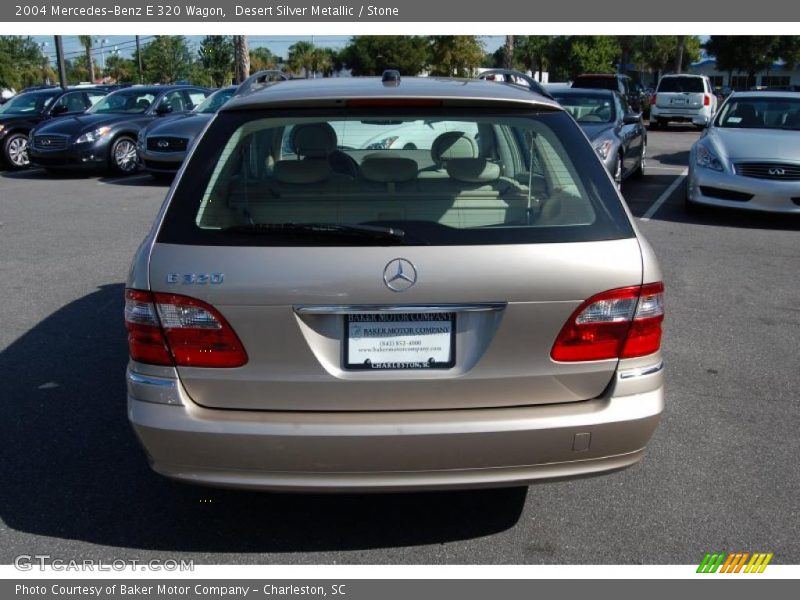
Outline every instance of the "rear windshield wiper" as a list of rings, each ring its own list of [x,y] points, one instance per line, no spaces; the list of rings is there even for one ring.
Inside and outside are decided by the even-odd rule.
[[[376,241],[392,241],[396,243],[402,243],[405,236],[405,231],[398,228],[366,225],[324,223],[253,223],[255,224],[238,225],[222,229],[226,233],[265,234],[278,234],[301,235],[305,234],[335,237],[350,237]]]

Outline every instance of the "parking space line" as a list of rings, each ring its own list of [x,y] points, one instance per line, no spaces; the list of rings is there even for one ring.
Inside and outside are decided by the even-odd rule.
[[[646,168],[648,170],[659,170],[677,172],[683,172],[685,169],[685,167],[677,166],[657,166],[648,164]]]
[[[641,221],[649,221],[652,217],[666,201],[683,181],[686,177],[688,173],[688,169],[683,169],[680,174],[651,206],[644,214],[641,218]]]
[[[105,185],[114,184],[122,182],[131,182],[136,181],[147,178],[150,178],[150,175],[145,173],[146,174],[142,174],[134,176],[124,176],[111,179],[99,180],[97,182],[98,185]]]

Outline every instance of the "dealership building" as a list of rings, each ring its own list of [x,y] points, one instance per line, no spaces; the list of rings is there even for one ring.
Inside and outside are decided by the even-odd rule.
[[[747,90],[755,86],[771,87],[796,85],[800,86],[800,70],[796,67],[790,69],[784,62],[776,62],[768,69],[757,73],[751,78],[747,73],[722,71],[717,68],[716,59],[708,57],[690,65],[688,71],[690,73],[704,75],[709,77],[714,88],[720,88],[729,87],[737,91]]]

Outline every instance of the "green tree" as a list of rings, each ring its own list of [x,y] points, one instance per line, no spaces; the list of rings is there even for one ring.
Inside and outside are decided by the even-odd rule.
[[[234,54],[232,41],[228,36],[206,36],[202,41],[198,53],[200,62],[207,75],[207,78],[214,87],[221,87],[230,83],[232,79]]]
[[[490,66],[494,68],[510,68],[520,70],[525,70],[526,68],[520,54],[520,36],[515,36],[515,45],[513,54],[509,59],[507,46],[505,44],[499,47],[492,53],[486,54],[482,62],[486,66]]]
[[[398,69],[402,75],[414,76],[419,74],[426,69],[430,61],[430,46],[427,38],[420,36],[372,36],[367,35],[351,37],[350,43],[339,53],[340,62],[356,76],[379,75],[386,69]]]
[[[28,86],[54,80],[55,76],[53,69],[49,67],[47,58],[33,39],[29,37],[13,36],[0,36],[0,88],[21,89]]]
[[[315,57],[314,55],[315,47],[311,42],[303,41],[299,41],[289,47],[288,52],[288,65],[290,70],[297,75],[303,73],[306,78],[313,74],[313,66],[315,62]]]
[[[144,65],[144,77],[146,81],[153,83],[173,83],[187,78],[192,64],[191,55],[184,36],[157,36],[142,48],[142,57]]]
[[[632,50],[632,61],[641,66],[641,70],[653,72],[657,75],[662,72],[675,69],[677,56],[679,52],[679,36],[640,36],[635,40]],[[697,36],[684,36],[682,58],[680,63],[681,71],[685,71],[690,64],[698,60],[700,56],[701,42]]]
[[[70,60],[65,60],[65,69],[68,82],[73,84],[76,83],[90,81],[91,73],[88,64],[86,56],[78,56]]]
[[[520,62],[525,70],[529,70],[533,73],[538,72],[540,82],[542,81],[543,73],[549,70],[550,62],[551,48],[554,36],[518,36],[515,40],[515,56]]]
[[[203,65],[201,61],[196,61],[190,65],[186,78],[191,84],[207,87],[219,87],[212,78],[211,74]],[[231,83],[229,79],[227,83]]]
[[[786,64],[788,68],[793,68],[799,64],[800,64],[800,36],[779,36],[779,41],[777,45],[777,54]]]
[[[474,75],[478,67],[482,66],[484,59],[484,48],[477,36],[431,36],[431,75],[444,76],[469,77]]]
[[[96,81],[95,72],[95,65],[92,56],[92,44],[93,46],[92,36],[88,35],[78,36],[80,43],[84,48],[85,52],[85,62],[84,64],[88,66],[88,80],[93,83]]]
[[[251,71],[253,72],[271,69],[277,69],[280,62],[282,62],[281,58],[272,54],[272,53],[267,47],[261,47],[250,50],[250,55]]]
[[[132,82],[136,80],[137,74],[137,67],[133,60],[120,56],[117,54],[113,54],[106,59],[106,64],[105,75],[117,82]]]

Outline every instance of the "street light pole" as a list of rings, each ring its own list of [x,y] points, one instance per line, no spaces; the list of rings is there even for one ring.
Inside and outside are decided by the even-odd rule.
[[[104,72],[105,68],[105,46],[110,41],[107,39],[95,39],[95,43],[99,43],[100,47],[101,55],[101,68]]]

